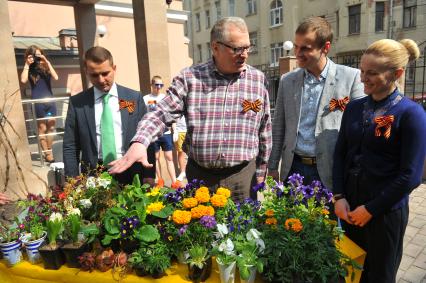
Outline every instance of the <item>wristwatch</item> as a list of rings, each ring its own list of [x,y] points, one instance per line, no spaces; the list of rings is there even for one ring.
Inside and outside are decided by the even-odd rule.
[[[333,204],[334,203],[341,199],[345,198],[345,195],[343,194],[334,194],[332,200]]]

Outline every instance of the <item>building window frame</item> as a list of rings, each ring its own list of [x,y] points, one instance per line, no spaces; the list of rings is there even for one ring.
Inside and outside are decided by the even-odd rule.
[[[211,11],[207,10],[205,11],[206,23],[206,29],[209,29],[211,25],[210,12]]]
[[[403,28],[411,28],[416,27],[417,1],[415,0],[404,0],[403,3]]]
[[[200,13],[195,13],[195,30],[196,32],[200,32],[201,30],[201,22]]]
[[[250,43],[252,47],[251,55],[252,54],[254,54],[258,52],[258,37],[257,32],[251,32],[250,34],[249,32]]]
[[[198,63],[202,63],[203,58],[202,57],[202,46],[201,44],[197,44],[197,58],[198,56],[197,61]]]
[[[216,20],[218,20],[222,18],[222,12],[221,5],[220,1],[215,1],[216,16]]]
[[[206,49],[207,53],[206,51],[207,56],[206,61],[210,59],[211,57],[211,51],[210,42],[207,42],[206,45]]]
[[[349,35],[356,34],[360,34],[361,28],[361,4],[357,4],[348,7],[348,19],[349,17],[348,33]]]
[[[250,15],[256,15],[257,13],[257,0],[246,0],[247,8],[247,13],[248,17]]]
[[[270,67],[277,67],[279,64],[279,58],[284,56],[284,53],[283,42],[280,42],[276,43],[272,43],[270,46]]]
[[[282,25],[283,21],[283,4],[281,0],[273,0],[275,1],[271,2],[270,9],[270,27],[273,27]]]
[[[384,31],[384,26],[385,8],[385,3],[384,1],[378,2],[375,2],[375,32],[380,32]]]
[[[229,16],[235,16],[235,0],[228,0],[229,8],[228,12]]]

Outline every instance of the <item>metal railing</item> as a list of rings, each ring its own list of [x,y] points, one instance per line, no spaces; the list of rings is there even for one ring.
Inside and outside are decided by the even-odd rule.
[[[53,102],[58,103],[58,102],[62,103],[62,106],[66,103],[68,103],[69,97],[51,97],[53,98],[33,99],[26,99],[22,100],[22,105],[30,105],[31,113],[26,116],[25,122],[30,124],[34,129],[35,134],[31,134],[28,130],[28,139],[35,138],[37,142],[38,150],[37,152],[31,152],[31,154],[38,154],[40,158],[41,166],[44,166],[44,153],[48,151],[52,151],[52,149],[44,150],[41,147],[40,141],[40,137],[55,136],[63,135],[65,131],[57,131],[55,126],[55,132],[52,133],[40,134],[38,128],[37,121],[53,119],[57,120],[60,119],[64,120],[66,117],[66,115],[61,115],[51,116],[43,118],[36,118],[35,104],[40,103],[49,103]],[[58,110],[57,114],[63,114],[64,107],[57,107]],[[57,123],[54,124],[57,125]]]

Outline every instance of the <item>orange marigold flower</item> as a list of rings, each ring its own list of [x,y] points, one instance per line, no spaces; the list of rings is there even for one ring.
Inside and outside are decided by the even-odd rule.
[[[207,193],[208,195],[209,191],[208,187],[202,186],[200,188],[195,191],[201,193]]]
[[[321,213],[324,215],[329,215],[330,214],[329,210],[325,209],[322,209]]]
[[[267,218],[265,222],[267,225],[276,225],[277,223],[277,219],[273,217],[269,217],[271,218]]]
[[[265,215],[268,217],[270,217],[274,216],[274,210],[270,209],[268,209],[265,211]]]
[[[285,228],[288,230],[293,230],[295,232],[300,232],[303,228],[303,226],[300,220],[296,218],[290,218],[285,221]]]
[[[188,224],[191,220],[191,212],[187,211],[179,210],[175,210],[173,213],[172,217],[173,221],[177,224]]]
[[[228,189],[223,187],[219,187],[216,192],[217,195],[222,195],[228,198],[231,196],[231,191]]]
[[[195,197],[198,201],[200,203],[205,203],[209,201],[210,199],[210,195],[207,188],[207,192],[206,192],[203,190],[200,189],[205,188],[207,187],[202,187],[196,191]]]
[[[192,208],[196,206],[197,206],[198,202],[199,201],[195,198],[187,198],[183,199],[182,203],[184,208]]]
[[[198,206],[191,209],[192,218],[197,219],[198,219],[205,215],[214,216],[214,208],[210,206],[198,205]]]
[[[226,205],[227,201],[227,197],[223,195],[216,194],[211,197],[210,202],[211,202],[213,206],[218,207],[224,207]]]

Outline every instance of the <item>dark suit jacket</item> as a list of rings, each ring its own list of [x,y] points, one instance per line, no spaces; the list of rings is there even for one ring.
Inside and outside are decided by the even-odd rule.
[[[79,164],[82,163],[81,169],[83,174],[84,173],[97,167],[98,161],[98,152],[96,136],[94,101],[94,91],[92,87],[74,96],[70,97],[68,110],[65,125],[65,129],[63,145],[63,157],[65,168],[65,176],[72,177],[79,175]],[[135,102],[135,110],[131,114],[126,107],[120,110],[123,133],[122,138],[124,151],[128,150],[131,140],[136,132],[137,125],[147,110],[140,93],[134,90],[118,85],[117,84],[118,98]],[[140,177],[151,178],[155,178],[155,168],[146,169],[141,167],[140,163],[133,166],[133,169],[143,170]],[[155,154],[153,149],[148,148],[148,159],[151,164],[155,164]]]

